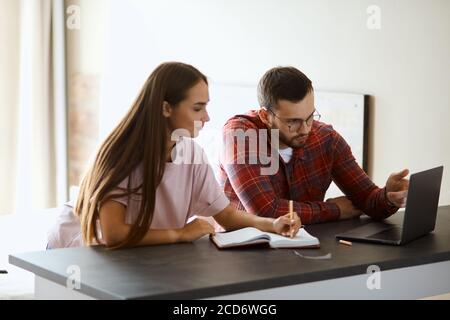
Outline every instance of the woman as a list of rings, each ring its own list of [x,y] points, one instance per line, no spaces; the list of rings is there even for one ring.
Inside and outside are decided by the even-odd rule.
[[[81,245],[81,238],[84,245],[103,244],[112,249],[138,246],[193,241],[207,234],[214,234],[214,228],[206,221],[195,216],[213,217],[226,231],[252,226],[264,231],[273,232],[288,236],[291,226],[295,235],[301,226],[297,214],[292,221],[287,214],[277,219],[265,218],[238,211],[232,207],[214,177],[211,167],[204,161],[197,161],[204,159],[204,152],[189,138],[197,136],[197,128],[202,128],[209,118],[206,108],[209,99],[207,78],[194,67],[182,63],[170,62],[158,66],[147,80],[135,103],[102,145],[93,164],[82,181],[74,215],[80,219],[81,231],[74,230],[72,218],[72,231],[64,235],[60,223],[53,233],[54,244],[49,243],[50,247]]]

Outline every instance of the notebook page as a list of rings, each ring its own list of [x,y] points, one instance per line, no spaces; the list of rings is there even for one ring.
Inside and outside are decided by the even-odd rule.
[[[214,237],[217,242],[221,245],[226,245],[237,244],[247,242],[258,239],[268,239],[269,241],[269,236],[265,233],[264,233],[257,229],[252,227],[249,227],[241,229],[235,231],[223,233],[217,233]]]
[[[268,233],[271,239],[271,247],[280,247],[287,246],[285,247],[294,246],[311,246],[319,244],[319,240],[315,237],[311,235],[303,228],[301,228],[295,237],[291,238],[272,233]]]

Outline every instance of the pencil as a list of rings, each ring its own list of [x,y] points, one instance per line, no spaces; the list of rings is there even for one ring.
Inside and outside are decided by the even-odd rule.
[[[289,202],[289,210],[290,220],[292,221],[294,219],[293,216],[293,202],[291,199]],[[292,222],[290,225],[290,236],[291,238],[293,237]]]
[[[349,246],[352,246],[352,242],[343,240],[339,240],[339,243]]]

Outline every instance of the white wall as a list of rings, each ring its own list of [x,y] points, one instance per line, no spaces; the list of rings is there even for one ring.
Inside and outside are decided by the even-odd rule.
[[[19,65],[20,39],[14,36],[15,31],[18,35],[20,28],[20,5],[19,1],[13,1],[9,0],[0,2],[0,41],[4,44],[9,44],[0,48],[0,68],[1,72],[0,79],[0,181],[0,215],[14,211],[14,204],[11,200],[14,196],[14,190],[16,189],[15,176],[17,168],[17,147],[18,137],[16,129],[19,117],[17,105],[19,104],[18,94],[19,90]]]
[[[450,204],[450,90],[450,41],[449,0],[387,0],[367,1],[363,0],[279,1],[274,0],[220,1],[203,0],[193,1],[174,0],[168,1],[135,0],[131,1],[111,0],[111,33],[105,71],[102,112],[105,120],[101,125],[101,137],[106,134],[130,105],[149,73],[162,61],[177,60],[193,64],[215,81],[229,83],[255,84],[266,70],[277,65],[293,65],[305,72],[312,80],[316,89],[374,95],[370,136],[370,172],[376,184],[383,185],[389,173],[408,167],[414,172],[442,164],[446,166],[444,173],[440,204]],[[369,30],[366,24],[369,16],[366,10],[373,3],[381,8],[381,30]],[[214,110],[210,109],[210,114],[214,118]]]

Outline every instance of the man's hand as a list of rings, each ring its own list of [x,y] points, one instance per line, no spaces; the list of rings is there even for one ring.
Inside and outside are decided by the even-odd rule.
[[[388,179],[386,183],[386,191],[387,199],[394,205],[400,208],[406,207],[406,202],[409,184],[409,180],[404,178],[409,174],[409,169],[404,169],[403,171],[396,173],[391,174]]]
[[[363,212],[355,207],[351,201],[346,197],[344,196],[328,199],[325,202],[334,203],[339,207],[340,211],[340,218],[338,219],[343,220],[350,219],[359,217]]]

